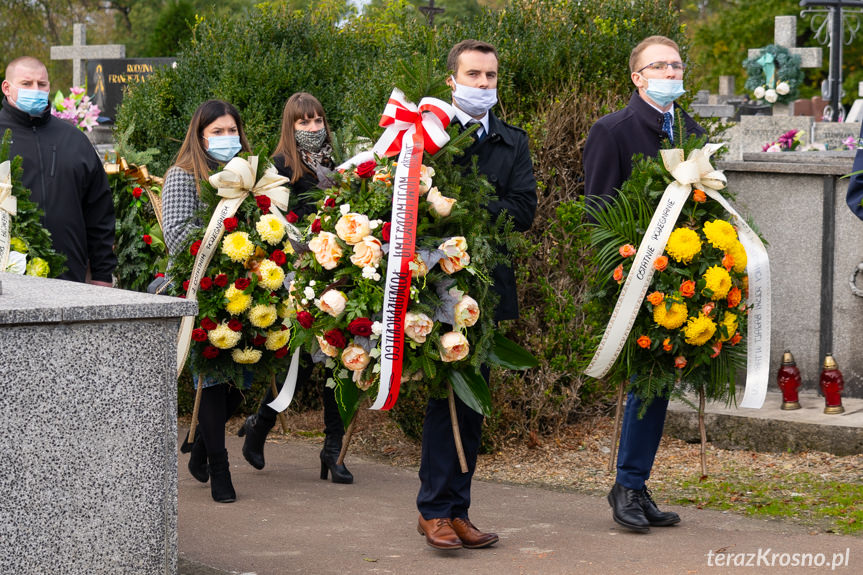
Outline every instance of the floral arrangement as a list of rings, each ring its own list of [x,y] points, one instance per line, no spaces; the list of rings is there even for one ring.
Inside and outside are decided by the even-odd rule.
[[[652,257],[653,275],[630,332],[610,373],[620,382],[631,378],[630,388],[648,403],[654,398],[696,390],[715,400],[733,401],[735,390],[735,371],[746,367],[746,341],[748,313],[747,254],[723,206],[695,186],[686,201],[664,250]],[[622,285],[629,274],[644,272],[632,268],[634,257],[667,185],[675,180],[660,158],[641,158],[634,166],[631,178],[622,186],[619,196],[603,210],[591,209],[593,220],[592,242],[597,250],[600,268],[607,274],[612,288]],[[705,141],[692,137],[681,146],[686,155],[701,148]],[[617,301],[619,289],[607,289],[599,295],[612,305]]]
[[[263,374],[270,375],[287,368],[285,361],[291,336],[289,313],[289,295],[284,283],[289,253],[293,252],[283,220],[271,212],[272,199],[267,195],[248,193],[232,216],[223,219],[224,232],[198,284],[196,294],[199,310],[191,335],[190,364],[198,374],[214,375],[226,381],[241,381],[246,370],[252,370],[260,380]],[[170,272],[173,277],[171,294],[185,297],[196,258],[201,248],[206,230],[202,227],[188,237],[184,251],[173,256]],[[203,207],[198,216],[202,222],[209,222],[222,198],[210,180],[200,182]],[[276,178],[275,169],[256,160],[267,156],[261,154],[248,160],[238,157],[228,163],[246,162],[256,183],[265,177]]]
[[[848,150],[856,150],[863,149],[863,138],[855,138],[854,136],[850,136],[845,139],[842,143],[846,148]]]
[[[98,117],[101,111],[99,107],[91,101],[90,97],[86,95],[86,89],[77,86],[71,88],[69,96],[64,96],[62,92],[58,90],[53,100],[51,112],[53,116],[68,121],[83,131],[91,131],[98,123]]]
[[[421,170],[415,253],[412,263],[409,301],[403,329],[405,354],[401,385],[422,381],[435,396],[445,395],[447,382],[467,405],[488,415],[492,398],[478,370],[483,363],[502,365],[512,369],[524,369],[536,364],[528,352],[496,333],[493,319],[496,296],[490,289],[490,268],[506,261],[497,246],[506,245],[512,233],[510,222],[493,224],[484,206],[494,189],[478,172],[454,164],[454,157],[472,141],[467,133],[459,134],[451,128],[449,143],[434,156],[425,153]],[[395,159],[377,158],[335,174],[333,188],[309,192],[319,209],[299,224],[304,231],[306,243],[298,247],[292,266],[289,312],[295,334],[291,347],[303,347],[332,371],[327,385],[335,387],[344,421],[350,421],[363,395],[377,391],[381,368],[381,314],[390,241]]]
[[[771,44],[762,49],[757,56],[745,59],[742,64],[748,75],[745,85],[745,89],[751,92],[756,100],[765,101],[770,104],[792,102],[798,97],[799,87],[803,81],[803,73],[801,69],[801,59],[799,55],[791,54],[787,48],[779,45]]]
[[[799,149],[803,143],[803,138],[805,131],[793,129],[784,133],[776,140],[772,142],[764,144],[762,148],[762,152],[771,152],[794,151]]]
[[[50,233],[42,226],[41,221],[44,211],[35,203],[30,200],[30,191],[21,184],[22,160],[20,156],[8,160],[11,141],[11,131],[7,130],[0,143],[0,200],[0,204],[4,203],[3,185],[9,185],[8,194],[16,200],[14,214],[9,214],[11,221],[9,241],[10,250],[6,268],[2,271],[41,277],[57,277],[66,270],[65,255],[54,250]]]

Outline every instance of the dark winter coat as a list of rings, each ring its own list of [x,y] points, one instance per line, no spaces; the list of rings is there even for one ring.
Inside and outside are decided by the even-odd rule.
[[[115,217],[111,192],[103,165],[96,151],[86,136],[71,124],[51,116],[49,107],[41,116],[33,117],[11,105],[4,96],[0,113],[0,136],[8,129],[12,130],[11,158],[19,154],[23,159],[23,185],[31,191],[31,198],[44,212],[43,225],[52,235],[53,247],[67,256],[67,270],[59,279],[85,282],[88,262],[93,280],[110,282],[118,260],[113,252],[115,233]]]
[[[846,194],[846,201],[849,207],[858,218],[863,219],[863,206],[861,206],[861,200],[863,200],[863,173],[859,173],[851,177],[849,183]],[[856,153],[851,173],[863,171],[863,149],[858,149]],[[861,127],[861,138],[863,138],[863,127]]]

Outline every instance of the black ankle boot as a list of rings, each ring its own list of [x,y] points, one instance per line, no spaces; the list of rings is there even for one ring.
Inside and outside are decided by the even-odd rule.
[[[236,493],[232,484],[229,466],[227,449],[220,453],[208,454],[212,498],[216,501],[222,503],[229,503],[236,501]]]
[[[267,436],[276,422],[263,418],[259,413],[250,416],[245,420],[244,424],[237,434],[241,437],[245,436],[242,452],[245,459],[255,468],[259,470],[264,468],[265,462],[263,451]]]
[[[332,475],[332,482],[336,483],[349,484],[353,483],[353,476],[344,464],[337,464],[342,445],[342,436],[326,435],[324,446],[320,453],[321,467],[321,473],[320,478],[326,481],[329,471]]]
[[[201,435],[196,428],[195,440],[191,445],[188,467],[190,474],[198,481],[205,483],[209,480],[209,472],[207,462],[207,458],[206,449]]]

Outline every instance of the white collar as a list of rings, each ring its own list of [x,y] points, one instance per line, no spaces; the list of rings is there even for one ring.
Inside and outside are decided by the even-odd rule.
[[[478,120],[460,109],[453,103],[453,109],[455,110],[456,116],[462,126],[467,127],[469,122],[473,121],[477,121],[481,124],[485,134],[489,134],[489,115],[488,111],[482,118]]]

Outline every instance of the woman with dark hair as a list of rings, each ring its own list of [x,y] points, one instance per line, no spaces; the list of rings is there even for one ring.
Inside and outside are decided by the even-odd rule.
[[[291,191],[291,210],[301,218],[315,211],[315,205],[302,197],[304,193],[313,188],[325,189],[333,184],[328,178],[335,166],[332,158],[331,135],[321,103],[311,94],[302,92],[292,95],[287,101],[283,112],[280,139],[272,157],[273,163],[280,175],[289,178]],[[337,463],[345,430],[332,388],[323,386],[323,395],[325,434],[324,446],[320,454],[321,466],[321,479],[325,480],[331,472],[333,483],[353,483],[353,476],[344,464]],[[258,470],[265,466],[263,451],[267,435],[275,424],[277,413],[267,405],[273,398],[269,389],[257,413],[248,417],[239,433],[245,436],[243,455],[250,464]],[[310,357],[306,354],[298,377],[299,381],[308,380],[311,375]]]
[[[182,145],[173,164],[166,173],[162,194],[164,240],[172,256],[182,250],[189,233],[204,224],[194,217],[200,206],[198,183],[241,151],[250,152],[239,113],[231,104],[218,100],[209,100],[200,105],[194,114]],[[252,379],[246,376],[243,382],[223,382],[211,377],[204,377],[199,409],[197,430],[191,448],[188,468],[193,477],[202,482],[210,481],[212,498],[218,502],[232,502],[236,500],[236,494],[232,484],[225,441],[225,424],[242,401],[242,392],[233,384],[239,384],[248,389]],[[193,383],[198,386],[198,376],[193,373]],[[184,445],[188,445],[188,436]]]

